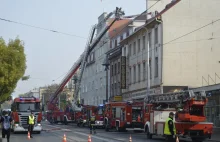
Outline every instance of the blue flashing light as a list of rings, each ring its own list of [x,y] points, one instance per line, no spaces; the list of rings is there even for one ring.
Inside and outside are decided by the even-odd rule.
[[[101,104],[99,106],[101,107],[105,105]]]

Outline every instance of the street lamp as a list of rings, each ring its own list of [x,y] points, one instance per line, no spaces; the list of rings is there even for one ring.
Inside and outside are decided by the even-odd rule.
[[[108,74],[109,66],[110,64],[108,59],[108,55],[107,55],[102,65],[105,66],[106,76],[106,102],[108,102]]]

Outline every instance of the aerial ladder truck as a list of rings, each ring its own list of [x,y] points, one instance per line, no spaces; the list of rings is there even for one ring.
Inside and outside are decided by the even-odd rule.
[[[91,52],[96,46],[102,38],[107,32],[114,23],[118,20],[120,20],[124,13],[121,9],[117,7],[116,10],[110,13],[105,17],[104,22],[105,22],[113,15],[115,16],[112,22],[107,26],[97,35],[95,39],[94,40],[94,35],[96,31],[97,27],[96,25],[93,26],[90,33],[85,50],[78,60],[77,60],[60,84],[58,88],[55,92],[51,97],[48,104],[48,108],[49,112],[47,116],[47,118],[50,122],[54,123],[63,122],[66,124],[69,122],[76,121],[75,118],[75,113],[80,112],[81,108],[78,103],[78,96],[80,88],[81,82],[82,77],[86,66],[87,60],[88,57]],[[72,77],[77,71],[80,68],[80,72],[76,89],[74,95],[74,97],[73,101],[68,101],[68,107],[69,107],[74,111],[72,112],[63,112],[59,111],[59,109],[56,104],[57,104],[58,100],[58,96],[63,90],[66,85]]]
[[[187,91],[169,93],[157,95],[148,95],[145,99],[145,107],[144,120],[145,124],[144,128],[148,138],[151,139],[153,135],[160,135],[164,136],[164,130],[165,122],[169,116],[169,113],[172,112],[176,115],[174,119],[177,135],[180,137],[187,137],[191,138],[195,142],[201,142],[208,138],[211,138],[212,133],[213,129],[213,123],[206,122],[206,117],[204,113],[205,106],[208,101],[205,91],[195,92],[192,89]]]

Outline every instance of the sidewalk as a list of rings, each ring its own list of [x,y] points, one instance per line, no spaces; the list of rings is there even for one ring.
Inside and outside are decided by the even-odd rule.
[[[210,140],[208,141],[211,141],[220,142],[220,128],[213,128],[213,133]]]

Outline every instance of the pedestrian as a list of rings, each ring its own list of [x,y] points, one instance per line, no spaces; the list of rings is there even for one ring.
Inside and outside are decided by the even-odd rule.
[[[166,120],[164,129],[164,133],[166,136],[167,142],[175,142],[176,136],[176,130],[175,125],[173,120],[174,114],[175,113],[171,112],[170,111],[168,119]]]
[[[96,119],[96,118],[93,112],[92,115],[90,119],[90,133],[91,135],[93,130],[94,132],[94,134],[96,134],[95,125],[94,127]]]
[[[12,119],[8,114],[9,114],[8,111],[3,111],[3,116],[2,116],[0,121],[2,124],[2,139],[3,137],[4,139],[7,134],[7,142],[9,142],[11,129],[11,125]]]
[[[28,117],[27,121],[28,127],[28,131],[30,134],[30,138],[33,138],[32,133],[33,133],[33,129],[35,124],[35,118],[33,114],[33,112],[31,112],[31,113]]]

